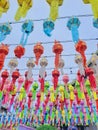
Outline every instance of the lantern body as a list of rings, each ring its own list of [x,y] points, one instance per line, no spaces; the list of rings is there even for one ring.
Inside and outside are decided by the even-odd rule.
[[[0,9],[1,7],[0,12],[0,16],[2,16],[2,13],[6,13],[8,11],[9,7],[9,1],[7,0],[1,0],[0,3]]]
[[[19,45],[14,49],[14,53],[17,58],[21,58],[25,53],[25,48],[21,46],[23,45]]]

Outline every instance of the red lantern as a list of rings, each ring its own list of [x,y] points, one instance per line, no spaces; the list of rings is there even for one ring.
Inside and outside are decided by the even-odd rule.
[[[1,92],[2,91],[6,80],[9,76],[9,74],[7,70],[4,70],[1,75],[2,79],[2,84],[0,88]]]
[[[55,52],[55,68],[58,68],[59,66],[60,54],[61,54],[63,50],[63,46],[59,43],[61,42],[55,41],[54,43],[53,50],[54,54]]]
[[[39,91],[37,94],[37,103],[38,109],[40,105],[40,101],[41,95]]]
[[[44,49],[42,45],[40,44],[42,43],[37,43],[34,47],[34,49],[33,50],[35,55],[36,61],[35,62],[37,66],[39,61],[39,60],[44,51]]]
[[[4,65],[5,56],[9,53],[9,50],[8,45],[0,44],[0,69],[1,71]]]
[[[52,74],[54,82],[54,90],[56,90],[58,83],[58,78],[60,75],[59,71],[55,69],[55,70],[52,71]]]
[[[31,108],[32,98],[32,91],[30,91],[28,95],[28,108],[30,109]]]
[[[91,68],[87,68],[86,67],[85,72],[89,79],[91,86],[92,89],[96,89],[96,85],[97,87],[96,82],[96,81],[93,70]]]
[[[17,58],[21,58],[24,54],[25,52],[25,48],[21,45],[20,45],[16,46],[16,48],[14,49],[14,53]]]
[[[81,40],[80,39],[76,45],[75,44],[76,51],[80,53],[82,57],[84,67],[86,67],[86,60],[85,51],[87,48],[87,46],[85,42]]]

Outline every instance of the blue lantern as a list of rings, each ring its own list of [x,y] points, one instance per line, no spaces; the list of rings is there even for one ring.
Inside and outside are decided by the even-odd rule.
[[[0,25],[0,42],[4,40],[8,34],[9,35],[11,33],[11,29],[12,29],[9,23],[5,23],[5,24]]]
[[[25,46],[27,42],[29,34],[33,31],[34,27],[33,22],[31,20],[27,20],[29,21],[24,22],[22,26],[22,31],[23,33],[20,43],[22,46]]]
[[[93,19],[93,26],[96,28],[98,28],[98,19]]]
[[[46,35],[50,37],[51,36],[51,32],[54,30],[54,26],[56,26],[53,24],[55,23],[49,20],[48,20],[44,22],[43,25],[43,30]]]
[[[67,23],[67,26],[70,31],[71,29],[72,34],[73,42],[77,43],[79,39],[79,34],[78,29],[80,25],[80,22],[78,18],[74,17],[72,18],[70,18]]]

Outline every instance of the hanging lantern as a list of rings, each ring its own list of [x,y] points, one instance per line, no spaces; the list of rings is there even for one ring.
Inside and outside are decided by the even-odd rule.
[[[60,57],[58,68],[62,71],[61,72],[62,76],[64,74],[63,69],[65,65],[65,64],[64,60]]]
[[[52,71],[52,74],[54,82],[54,90],[56,90],[58,83],[58,78],[60,75],[59,71],[55,69],[55,70]]]
[[[36,61],[35,60],[36,65],[38,65],[39,59],[43,53],[44,51],[44,49],[42,45],[40,44],[42,43],[37,43],[34,47],[34,49],[33,50],[35,55]]]
[[[14,53],[17,58],[21,58],[25,53],[25,49],[22,45],[18,45],[14,50]]]
[[[21,76],[20,76],[17,81],[18,83],[17,92],[19,92],[20,88],[21,88],[24,81],[24,78]]]
[[[4,61],[7,54],[8,56],[9,50],[8,45],[0,44],[0,69],[1,71],[4,65]]]
[[[0,25],[0,42],[4,40],[8,34],[9,35],[11,33],[11,29],[12,29],[9,23],[5,23],[5,24]]]
[[[2,85],[0,85],[0,90],[2,91],[7,78],[9,77],[9,74],[7,70],[4,70],[1,75],[2,79]]]
[[[86,67],[86,60],[85,51],[87,48],[87,46],[85,42],[81,40],[80,39],[76,45],[75,44],[76,51],[80,53],[83,61],[83,66]]]
[[[30,91],[28,95],[28,109],[31,109],[32,97],[32,91]]]
[[[97,85],[96,86],[96,81],[93,70],[90,68],[86,68],[85,71],[86,75],[87,75],[90,82],[91,87],[93,90],[96,89]]]
[[[91,4],[94,17],[96,20],[98,17],[98,8],[97,4],[98,6],[98,1],[96,0],[84,0],[82,1],[86,4]]]
[[[2,14],[7,12],[9,8],[9,1],[7,0],[0,0],[0,16],[2,16]]]
[[[76,55],[75,60],[76,64],[77,63],[79,67],[80,74],[84,76],[85,74],[83,63],[81,55]]]
[[[28,71],[27,75],[27,79],[33,78],[32,77],[32,70],[35,66],[35,63],[33,59],[31,57],[27,62]]]
[[[25,0],[27,1],[21,0],[17,0],[17,1],[19,5],[19,7],[17,11],[15,17],[16,22],[17,21],[21,19],[23,16],[23,18],[26,17],[28,11],[32,6],[33,3],[32,0]]]
[[[53,21],[49,20],[45,20],[47,21],[44,21],[43,26],[43,30],[46,35],[50,37],[51,36],[51,32],[54,30],[54,26],[55,26]]]
[[[41,57],[40,63],[41,69],[40,67],[39,74],[40,78],[45,78],[46,67],[48,64],[48,62],[46,58],[44,56],[42,59]]]
[[[38,109],[40,105],[40,101],[41,95],[39,91],[37,94],[37,101]]]
[[[67,91],[67,84],[69,81],[69,77],[66,73],[65,76],[64,74],[62,79],[66,88]]]
[[[60,97],[63,102],[64,102],[64,86],[60,86],[59,89],[59,91],[61,95]]]
[[[61,54],[63,50],[63,46],[60,44],[61,43],[55,40],[53,48],[53,52],[55,53],[55,68],[58,68],[60,59],[60,54]]]
[[[54,21],[57,19],[58,15],[58,11],[59,5],[60,7],[63,3],[63,0],[46,0],[47,2],[50,6],[50,19]]]
[[[18,65],[18,62],[16,58],[14,58],[10,60],[8,64],[8,66],[10,69],[10,74],[11,76],[14,70]]]
[[[70,18],[67,23],[67,26],[69,30],[71,30],[73,42],[76,43],[79,41],[79,34],[78,29],[80,25],[80,22],[78,18],[74,17],[72,18]]]

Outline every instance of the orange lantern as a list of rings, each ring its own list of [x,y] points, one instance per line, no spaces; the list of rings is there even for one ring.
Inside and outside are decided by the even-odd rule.
[[[40,44],[42,43],[37,43],[34,47],[33,52],[34,50],[36,61],[35,62],[37,66],[38,64],[39,58],[40,58],[44,51],[44,49],[42,45]]]
[[[14,53],[17,58],[21,58],[24,54],[25,52],[25,48],[21,45],[20,45],[16,46],[16,48],[14,49]]]
[[[58,68],[59,66],[60,54],[61,54],[63,50],[63,46],[60,44],[61,43],[55,40],[53,48],[53,52],[55,53],[55,68]]]
[[[81,40],[79,40],[77,44],[75,44],[76,51],[80,53],[82,57],[84,67],[86,67],[86,60],[85,51],[87,48],[87,46],[85,42]]]
[[[55,70],[52,71],[53,80],[54,86],[54,90],[56,90],[58,83],[58,78],[60,75],[59,71],[55,69]]]
[[[4,65],[5,56],[9,53],[9,50],[8,45],[0,44],[0,69],[1,71]]]
[[[7,78],[9,77],[9,74],[7,70],[4,70],[1,75],[2,79],[2,84],[0,88],[1,92],[3,89],[3,87]]]

